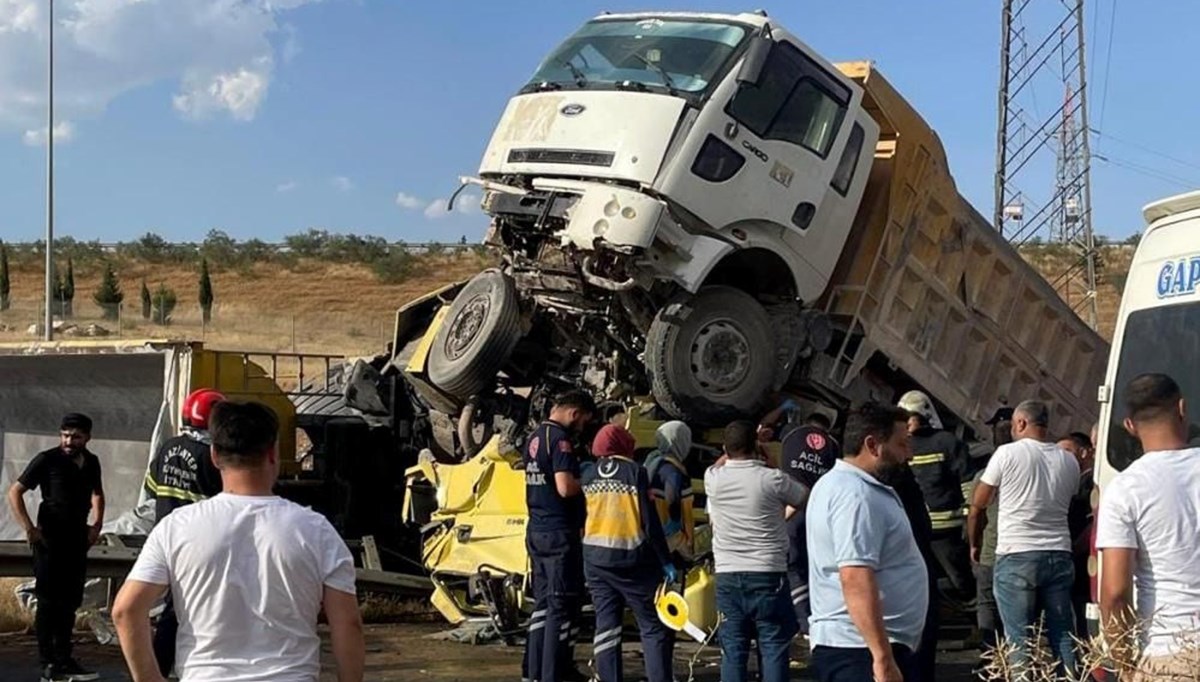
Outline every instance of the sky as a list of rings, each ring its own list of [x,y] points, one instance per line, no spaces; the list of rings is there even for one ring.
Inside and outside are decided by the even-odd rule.
[[[198,241],[211,229],[272,242],[312,227],[410,241],[478,240],[487,226],[475,192],[467,192],[452,214],[443,210],[461,175],[473,175],[501,109],[551,49],[589,18],[605,10],[682,9],[736,12],[757,7],[718,2],[549,0],[432,2],[405,0],[56,0],[56,233],[82,240],[121,241],[152,231],[174,241]],[[1121,238],[1142,228],[1141,207],[1149,201],[1200,186],[1200,137],[1193,133],[1200,92],[1189,79],[1194,47],[1162,27],[1200,24],[1200,3],[1178,0],[1138,3],[1100,0],[1087,4],[1088,56],[1092,125],[1094,225],[1099,233]],[[939,132],[960,191],[986,216],[992,214],[1000,24],[1000,0],[830,1],[764,3],[771,16],[831,61],[871,59]],[[0,240],[37,240],[44,230],[46,0],[0,0]]]

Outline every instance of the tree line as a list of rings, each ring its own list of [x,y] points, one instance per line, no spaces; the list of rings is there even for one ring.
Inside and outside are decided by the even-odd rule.
[[[169,325],[178,300],[176,292],[161,282],[153,292],[143,277],[140,288],[141,318],[159,325]],[[125,293],[111,261],[105,259],[100,281],[92,295],[92,299],[101,310],[103,318],[113,320],[118,318],[125,299]],[[57,262],[52,264],[51,285],[55,303],[55,312],[63,319],[69,319],[74,316],[75,285],[74,270],[74,256],[66,255],[65,276],[60,270]],[[199,273],[199,292],[198,299],[204,323],[211,323],[211,315],[215,297],[207,258],[201,257]],[[11,285],[10,246],[0,240],[0,313],[11,308]]]

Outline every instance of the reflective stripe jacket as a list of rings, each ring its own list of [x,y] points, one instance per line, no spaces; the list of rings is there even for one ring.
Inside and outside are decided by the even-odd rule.
[[[674,457],[656,452],[649,457],[647,464],[647,472],[650,484],[650,496],[653,501],[660,521],[665,529],[670,521],[679,529],[666,537],[670,551],[678,551],[686,558],[690,558],[694,552],[694,493],[690,479],[683,464]]]
[[[962,526],[964,522],[963,511],[964,501],[962,485],[968,480],[969,452],[965,444],[948,431],[923,428],[912,434],[911,443],[913,455],[910,466],[923,494],[934,531]]]
[[[210,442],[206,434],[193,431],[187,431],[164,442],[150,465],[145,477],[144,486],[148,494],[156,500],[156,523],[176,508],[212,497],[222,491],[222,484],[219,471],[212,462]]]
[[[649,496],[649,480],[646,470],[633,460],[617,456],[601,457],[583,473],[582,486],[587,508],[583,539],[583,553],[585,562],[595,565],[618,568],[645,565],[660,567],[666,565],[668,558],[666,543],[661,524]]]

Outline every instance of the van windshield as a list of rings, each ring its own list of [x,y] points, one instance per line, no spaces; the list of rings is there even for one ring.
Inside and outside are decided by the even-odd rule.
[[[1140,444],[1125,431],[1123,424],[1125,413],[1125,387],[1134,377],[1149,372],[1168,374],[1180,385],[1188,407],[1190,420],[1189,439],[1192,445],[1200,445],[1200,301],[1166,306],[1135,311],[1129,315],[1118,361],[1108,438],[1107,459],[1117,472],[1123,470],[1143,454]]]

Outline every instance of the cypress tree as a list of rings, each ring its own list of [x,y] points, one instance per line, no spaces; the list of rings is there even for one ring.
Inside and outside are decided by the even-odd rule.
[[[118,318],[119,308],[125,295],[121,290],[119,282],[110,262],[106,263],[101,282],[93,296],[94,301],[102,308],[104,319],[114,320]]]
[[[202,320],[205,325],[211,323],[211,314],[214,297],[213,289],[206,258],[203,258],[201,266],[201,271],[199,283],[199,301],[202,313]]]
[[[151,318],[152,302],[151,294],[147,286],[144,277],[141,286],[141,311],[143,320],[148,320]]]
[[[11,288],[8,252],[7,246],[0,240],[0,311],[8,310],[10,306],[10,298]]]

